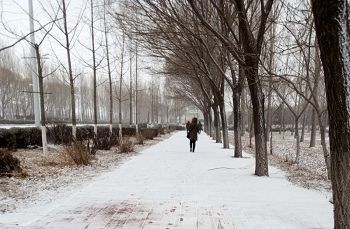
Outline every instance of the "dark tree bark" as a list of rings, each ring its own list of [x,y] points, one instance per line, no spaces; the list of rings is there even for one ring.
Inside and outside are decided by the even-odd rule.
[[[113,116],[113,95],[112,82],[112,78],[110,62],[109,50],[108,31],[106,17],[106,9],[107,5],[106,0],[104,0],[104,14],[103,18],[104,24],[104,32],[105,38],[106,54],[107,66],[109,85],[109,119],[110,131],[112,134]]]
[[[97,78],[96,73],[97,75],[96,68],[96,58],[95,47],[94,20],[94,13],[93,8],[94,10],[93,0],[91,0],[90,4],[91,6],[91,39],[92,45],[93,67],[93,91],[93,108],[94,114],[93,112],[94,122],[94,132],[97,137]]]
[[[216,144],[217,143],[222,143],[221,137],[220,126],[220,122],[218,106],[214,105],[213,107],[214,119],[215,135]]]
[[[64,31],[66,46],[65,46],[67,57],[68,66],[69,80],[71,96],[71,105],[72,133],[73,138],[76,138],[76,112],[75,95],[74,80],[75,82],[73,75],[71,59],[71,55],[70,50],[71,52],[71,47],[69,37],[69,33],[67,23],[67,15],[66,4],[65,0],[62,0],[62,6],[64,26]]]
[[[45,110],[44,91],[43,79],[44,79],[42,68],[41,59],[40,49],[39,45],[35,44],[34,47],[36,55],[37,66],[38,72],[38,78],[39,88],[40,102],[41,122],[42,143],[43,147],[43,154],[46,156],[48,153],[47,141],[46,128],[46,121]]]
[[[350,40],[348,4],[347,0],[336,0],[322,1],[312,0],[312,8],[315,20],[316,31],[324,72],[327,101],[327,105],[329,116],[329,131],[331,159],[331,177],[333,193],[334,209],[334,227],[337,229],[350,228],[350,101],[349,89],[350,81],[350,71],[349,67],[350,55]]]
[[[302,129],[300,138],[300,142],[304,142],[305,128],[306,119],[306,115],[304,112],[303,116],[302,125]]]
[[[224,141],[223,142],[223,148],[227,149],[229,148],[228,133],[227,123],[225,107],[224,101],[220,101],[219,108],[220,108],[220,112],[222,131],[222,136]]]
[[[234,157],[241,158],[242,156],[242,152],[241,133],[241,124],[240,126],[241,121],[240,102],[240,95],[237,89],[234,92],[233,99],[234,119]]]
[[[315,109],[312,109],[311,120],[311,130],[310,143],[309,147],[315,147],[316,143],[316,124],[317,126],[316,119],[316,113]]]

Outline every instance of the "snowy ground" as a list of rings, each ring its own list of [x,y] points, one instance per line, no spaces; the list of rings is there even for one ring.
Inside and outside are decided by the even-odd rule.
[[[135,153],[124,154],[116,153],[114,148],[108,151],[98,150],[90,166],[66,166],[60,162],[60,157],[58,152],[61,148],[61,146],[50,145],[48,158],[43,156],[41,149],[21,149],[12,154],[20,159],[23,170],[29,176],[24,178],[18,177],[0,177],[0,213],[11,212],[19,208],[24,208],[30,205],[38,205],[46,203],[66,194],[68,192],[83,186],[88,182],[90,182],[92,178],[114,169],[120,164],[135,154]],[[146,140],[144,146],[136,145],[134,149],[138,152],[170,136],[169,134],[152,140]]]
[[[305,133],[305,137],[304,142],[301,142],[300,161],[298,165],[294,163],[296,152],[296,142],[293,135],[292,136],[288,130],[284,136],[276,132],[273,133],[273,155],[270,155],[270,143],[268,142],[269,163],[287,172],[287,175],[290,181],[303,187],[331,191],[331,184],[327,177],[326,167],[323,154],[322,147],[320,141],[319,132],[316,139],[316,146],[311,148],[309,147],[310,139],[310,133]],[[253,154],[255,153],[254,144],[254,137],[252,140],[252,148],[249,147],[249,135],[247,132],[242,138],[242,144],[245,151]],[[233,142],[233,132],[229,132],[230,142]]]
[[[328,201],[328,194],[295,186],[287,180],[283,172],[270,166],[270,177],[257,177],[253,175],[255,160],[245,153],[245,158],[240,159],[232,158],[232,149],[223,150],[221,144],[216,144],[203,133],[200,137],[196,153],[190,153],[188,143],[184,132],[178,132],[168,139],[143,151],[138,155],[117,168],[93,179],[89,184],[71,191],[49,203],[45,205],[24,208],[17,212],[0,215],[0,225],[11,227],[60,228],[128,228],[132,229],[141,228],[149,229],[170,228],[182,228],[186,229],[199,228],[305,228],[333,228],[332,206]]]

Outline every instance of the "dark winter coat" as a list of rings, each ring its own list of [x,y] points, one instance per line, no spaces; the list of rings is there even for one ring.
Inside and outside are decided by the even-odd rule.
[[[188,139],[196,141],[198,140],[198,135],[199,129],[198,125],[193,123],[193,124],[190,125],[188,130],[189,132],[189,133],[190,138]]]

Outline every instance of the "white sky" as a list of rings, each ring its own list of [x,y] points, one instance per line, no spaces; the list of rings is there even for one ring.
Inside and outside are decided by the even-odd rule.
[[[91,75],[91,69],[86,65],[92,63],[92,55],[90,50],[91,46],[90,17],[90,1],[86,0],[66,0],[69,30],[78,25],[72,42],[73,46],[72,51],[73,70],[75,75],[82,73]],[[5,26],[16,34],[23,36],[29,32],[28,0],[0,0],[1,21],[4,23],[0,25],[0,47],[8,45],[17,40],[19,37],[4,30]],[[66,65],[66,50],[59,45],[58,41],[64,42],[64,36],[56,26],[50,33],[51,35],[46,37],[41,47],[41,53],[45,58],[45,62],[53,68],[59,65],[60,62]],[[49,15],[52,17],[56,14],[58,7],[57,1],[61,4],[61,0],[33,0],[35,25],[36,29],[52,21]],[[97,61],[104,60],[101,65],[105,66],[105,48],[100,45],[104,43],[102,20],[103,7],[98,3],[103,1],[94,0],[95,8],[95,45],[97,49]],[[120,70],[121,40],[121,34],[114,28],[109,28],[110,33],[109,35],[110,51],[112,62],[113,76],[116,78]],[[11,49],[24,65],[24,57],[28,57],[30,48],[29,44],[25,40]],[[156,65],[155,60],[139,57],[139,74],[140,78],[149,79],[149,73],[143,69],[151,66]],[[35,33],[36,43],[42,39],[44,32]],[[106,75],[106,70],[99,68],[98,75]],[[128,61],[124,67],[125,71],[129,68]],[[58,18],[62,18],[62,13],[60,10]],[[129,77],[129,72],[125,72],[125,77]],[[128,47],[125,48],[128,55],[129,51]],[[64,20],[60,20],[60,25]],[[127,55],[125,60],[129,60]]]

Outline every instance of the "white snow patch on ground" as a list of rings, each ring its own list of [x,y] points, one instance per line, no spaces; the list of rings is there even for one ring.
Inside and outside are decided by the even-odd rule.
[[[37,207],[29,207],[18,212],[5,214],[0,216],[0,225],[6,226],[66,228],[162,228],[269,228],[333,228],[333,214],[332,207],[324,193],[297,187],[287,181],[285,175],[278,169],[270,167],[270,177],[258,177],[253,175],[255,163],[254,159],[245,154],[245,158],[240,159],[232,158],[233,149],[222,149],[222,144],[216,144],[204,133],[200,135],[195,154],[189,152],[189,145],[184,132],[178,132],[168,139],[145,150],[139,155],[116,169],[101,176],[94,178],[90,184],[48,204]]]

